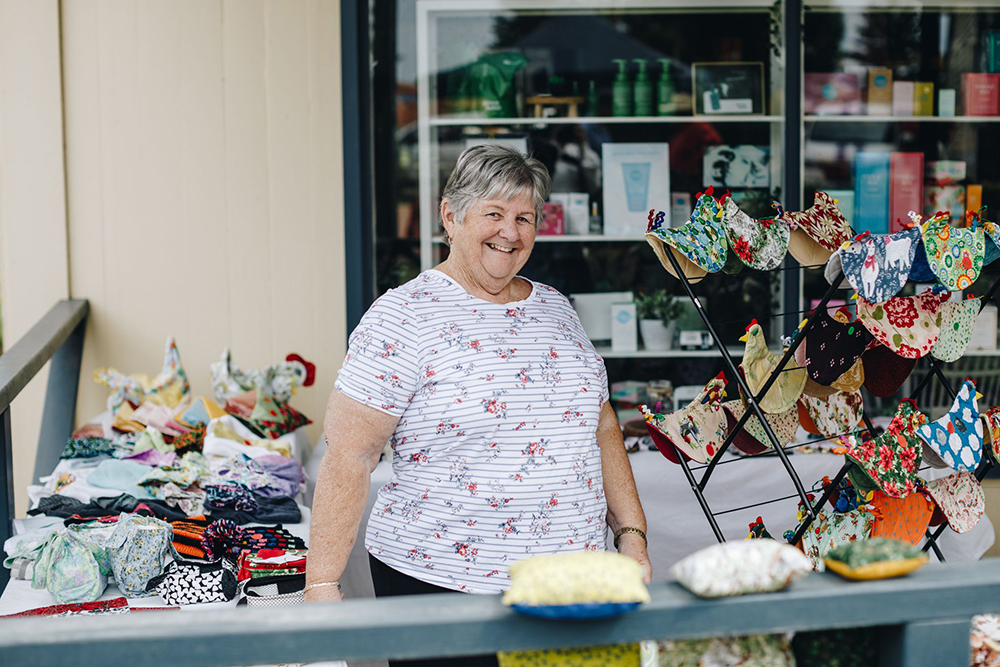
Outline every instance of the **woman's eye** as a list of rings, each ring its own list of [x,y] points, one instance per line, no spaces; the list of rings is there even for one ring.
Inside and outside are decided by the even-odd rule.
[[[501,215],[497,212],[491,212],[487,214],[490,217],[498,218]]]
[[[530,224],[533,222],[532,221],[524,217],[517,217],[517,222],[521,223]]]

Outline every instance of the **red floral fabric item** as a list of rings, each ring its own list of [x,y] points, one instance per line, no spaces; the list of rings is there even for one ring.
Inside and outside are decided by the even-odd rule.
[[[942,305],[949,295],[933,290],[928,290],[918,295],[906,297],[894,297],[881,304],[870,303],[863,298],[858,297],[857,306],[859,319],[877,340],[900,356],[915,359],[927,355],[933,348],[939,336],[942,316]]]
[[[917,490],[919,483],[917,475],[922,457],[922,447],[915,428],[926,422],[926,417],[917,409],[913,400],[907,399],[901,402],[892,421],[883,433],[873,439],[859,443],[854,435],[847,437],[848,448],[845,453],[848,459],[858,464],[849,474],[852,483],[861,490],[869,488],[874,484],[892,498],[903,498]],[[858,472],[863,472],[865,476],[858,476]]]

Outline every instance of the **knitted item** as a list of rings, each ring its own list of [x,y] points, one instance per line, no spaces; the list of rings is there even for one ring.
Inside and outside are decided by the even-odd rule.
[[[182,520],[170,522],[174,529],[174,547],[181,554],[188,557],[200,559],[205,559],[206,555],[202,545],[202,538],[210,523],[207,517],[201,515]]]
[[[273,527],[260,527],[244,528],[240,544],[242,549],[255,552],[267,549],[298,550],[306,548],[305,542],[300,538],[293,535],[280,525]]]

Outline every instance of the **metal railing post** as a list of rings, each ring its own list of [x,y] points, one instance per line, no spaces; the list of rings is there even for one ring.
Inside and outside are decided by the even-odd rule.
[[[87,318],[80,321],[67,339],[52,357],[49,372],[41,427],[34,469],[35,479],[51,473],[57,464],[66,441],[74,430],[75,414]]]

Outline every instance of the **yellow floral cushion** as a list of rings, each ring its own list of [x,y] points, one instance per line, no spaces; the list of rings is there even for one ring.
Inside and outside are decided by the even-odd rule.
[[[499,667],[640,667],[640,653],[638,643],[613,646],[591,647],[576,649],[559,649],[502,653],[498,653]]]
[[[648,602],[651,598],[643,582],[641,566],[633,559],[613,552],[582,551],[573,553],[536,556],[510,566],[511,584],[503,596],[503,604],[508,605],[567,605],[589,603],[625,603]]]

